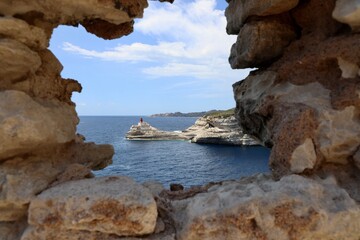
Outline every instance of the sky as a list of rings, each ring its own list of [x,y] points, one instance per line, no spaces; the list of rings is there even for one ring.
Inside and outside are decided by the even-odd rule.
[[[228,62],[228,58],[232,44],[236,41],[236,36],[228,36],[225,31],[226,23],[224,11],[227,6],[226,0],[177,0],[172,4],[149,1],[149,7],[145,9],[143,18],[135,21],[133,34],[114,40],[104,40],[89,33],[81,26],[77,27],[61,26],[55,29],[50,44],[50,49],[58,57],[64,68],[61,74],[63,78],[77,79],[83,87],[82,94],[74,93],[72,99],[76,104],[78,115],[148,115],[157,113],[176,112],[188,112],[205,111],[215,109],[228,109],[235,106],[232,89],[232,84],[245,78],[248,74],[249,70],[232,70]]]

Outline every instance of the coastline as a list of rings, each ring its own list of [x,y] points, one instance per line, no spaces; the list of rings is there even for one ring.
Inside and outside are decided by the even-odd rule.
[[[207,116],[199,117],[194,124],[188,128],[182,131],[163,131],[152,126],[146,122],[140,123],[131,126],[125,137],[128,140],[144,140],[148,141],[155,140],[162,140],[166,141],[173,140],[187,140],[192,143],[207,144],[215,144],[240,146],[245,145],[259,145],[261,144],[248,135],[243,133],[242,130],[238,125],[234,116],[219,117]]]

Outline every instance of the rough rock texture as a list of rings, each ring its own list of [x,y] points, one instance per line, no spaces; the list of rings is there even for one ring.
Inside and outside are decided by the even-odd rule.
[[[224,144],[227,145],[257,145],[259,144],[255,139],[248,135],[243,133],[241,128],[238,125],[236,120],[234,116],[224,117],[220,117],[206,116],[200,118],[196,121],[194,125],[183,131],[187,135],[191,137],[191,142],[198,143]]]
[[[235,137],[228,137],[233,129],[239,129],[254,136],[263,144],[272,148],[270,161],[273,177],[261,175],[237,181],[228,181],[174,191],[164,190],[161,184],[147,182],[142,186],[125,177],[112,177],[94,178],[91,170],[101,169],[110,164],[114,149],[110,146],[84,142],[84,137],[75,133],[78,120],[71,97],[73,91],[81,92],[81,86],[76,80],[61,78],[62,65],[47,48],[53,29],[62,24],[74,26],[83,25],[87,31],[105,39],[117,38],[131,33],[135,17],[142,17],[147,0],[64,0],[60,1],[46,0],[0,0],[0,236],[0,240],[97,239],[163,239],[337,239],[358,240],[360,236],[360,85],[359,68],[360,64],[359,9],[357,0],[280,0],[262,1],[230,0],[226,15],[228,21],[227,32],[240,35],[231,51],[230,62],[234,68],[257,67],[245,80],[234,85],[236,104],[236,117],[242,127],[236,127],[233,119],[201,119],[192,127],[182,133],[189,139],[199,142],[234,142],[246,136],[239,130]]]
[[[48,40],[44,30],[38,27],[29,24],[23,20],[11,17],[4,17],[0,19],[0,34],[7,37],[18,41],[22,43],[30,48],[38,49],[38,50],[42,49],[46,49],[48,46]]]
[[[89,32],[107,39],[118,38],[131,32],[135,17],[142,17],[144,8],[148,6],[146,0],[127,1],[98,0],[74,1],[70,0],[60,1],[37,0],[33,1],[12,0],[0,2],[0,143],[0,239],[20,239],[23,231],[26,227],[29,203],[39,194],[49,188],[53,188],[65,182],[93,177],[91,170],[99,170],[111,163],[114,152],[113,147],[109,145],[97,145],[93,143],[85,143],[76,133],[76,126],[79,120],[75,111],[75,104],[70,100],[73,91],[81,92],[81,86],[76,80],[61,78],[62,65],[48,48],[52,30],[61,24],[76,26],[81,23]],[[34,236],[29,239],[40,239]],[[152,231],[148,229],[146,233]]]
[[[153,232],[155,228],[157,216],[157,209],[155,201],[150,191],[126,177],[119,177],[112,176],[108,177],[96,178],[84,180],[71,181],[58,185],[43,192],[31,201],[29,209],[29,224],[36,226],[45,226],[49,228],[54,228],[76,230],[98,231],[103,233],[114,234],[121,236],[129,236],[148,234]]]
[[[271,60],[283,54],[284,49],[288,46],[290,42],[296,38],[296,33],[294,27],[277,19],[272,19],[268,21],[255,21],[245,24],[241,29],[236,42],[232,47],[229,61],[232,68],[250,68],[265,64]]]
[[[240,181],[225,182],[221,185],[217,185],[208,189],[208,192],[199,194],[192,198],[173,202],[174,207],[178,210],[173,214],[178,229],[177,238],[182,240],[189,239],[270,239],[276,240],[295,239],[349,239],[357,240],[360,236],[360,225],[359,221],[360,215],[360,207],[351,199],[346,191],[338,187],[334,178],[313,180],[295,175],[287,176],[276,182],[262,175]]]
[[[74,107],[55,100],[49,101],[44,101],[40,99],[37,101],[23,92],[11,90],[0,92],[0,113],[2,123],[0,126],[0,159],[6,159],[13,156],[23,154],[45,145],[59,144],[69,142],[73,140],[75,136],[74,134],[78,120]],[[60,121],[58,119],[65,119]]]
[[[356,165],[359,170],[360,168],[360,150],[358,150],[354,155],[353,157],[355,165]]]
[[[24,1],[17,0],[13,1],[2,1],[0,4],[0,13],[5,16],[13,16],[24,20],[31,24],[45,29],[47,34],[51,35],[52,29],[61,24],[73,25],[82,24],[86,27],[93,20],[92,29],[88,31],[98,36],[107,38],[108,33],[104,32],[101,28],[108,26],[121,25],[127,23],[132,23],[134,17],[142,17],[144,8],[146,8],[148,4],[146,0],[136,0],[132,1],[122,0],[118,1],[112,0],[102,0],[74,1],[68,0],[56,2],[56,6],[54,6],[54,2],[50,0],[46,0]],[[120,37],[123,35],[116,34],[118,35],[113,37]]]
[[[41,60],[39,55],[24,44],[19,42],[15,40],[3,38],[4,39],[0,39],[0,56],[2,60],[0,64],[0,81],[4,80],[8,80],[15,81],[27,77],[28,74],[34,74],[41,64]]]
[[[302,28],[297,39],[293,38],[288,46],[276,44],[284,49],[277,59],[273,59],[264,66],[256,58],[250,61],[252,67],[260,68],[253,72],[243,81],[234,84],[234,94],[237,105],[236,116],[245,132],[256,136],[263,144],[272,148],[270,159],[270,164],[274,174],[277,178],[292,173],[314,173],[327,164],[351,164],[350,160],[360,145],[360,120],[358,114],[360,107],[360,100],[359,96],[360,88],[359,68],[360,60],[359,36],[351,33],[349,27],[336,21],[332,16],[340,7],[350,7],[353,3],[342,1],[337,1],[335,9],[335,1],[317,1],[312,0],[301,2],[290,11],[286,11],[282,13],[291,17],[286,24]],[[247,43],[266,62],[269,51],[258,45],[254,40],[252,45],[246,38],[240,36],[238,41]],[[257,20],[264,23],[272,22],[271,15]],[[239,33],[249,24],[254,24],[255,19],[247,19]],[[253,34],[261,37],[261,32],[267,33],[265,29],[259,31],[255,29]],[[245,11],[245,8],[239,8],[238,11]],[[244,67],[240,64],[234,67]]]
[[[188,140],[194,143],[214,144],[235,145],[258,145],[258,142],[247,134],[243,134],[241,129],[238,125],[234,116],[222,117],[205,116],[196,120],[195,124],[182,131],[163,131],[153,127],[145,122],[132,126],[126,136],[127,139],[132,140]]]
[[[0,239],[3,240],[11,240],[20,239],[20,236],[21,238],[23,232],[27,225],[27,219],[23,219],[17,222],[0,222],[0,234],[1,232]]]
[[[120,237],[113,234],[108,234],[100,232],[94,232],[79,230],[65,230],[59,231],[58,229],[30,228],[26,229],[26,230],[21,239],[22,240],[48,240],[53,239],[76,240],[128,240],[175,240],[175,234],[171,232],[167,232],[163,234],[158,234],[148,235],[144,237]]]
[[[141,122],[143,123],[138,123],[138,125],[132,125],[126,135],[126,139],[133,140],[187,140],[189,139],[180,132],[168,131],[163,131],[156,128],[152,126],[149,123],[145,122]]]
[[[60,183],[66,181],[88,177],[91,177],[90,169],[95,170],[106,166],[111,163],[113,152],[113,148],[108,145],[96,145],[92,143],[70,143],[59,146],[49,147],[46,149],[31,153],[34,155],[13,158],[8,160],[0,165],[0,186],[1,190],[0,195],[0,221],[13,221],[21,218],[27,214],[27,206],[36,195],[43,190]]]
[[[358,32],[360,29],[360,1],[358,0],[339,0],[336,2],[336,6],[333,13],[333,17],[340,22],[345,23],[351,26],[353,30]]]
[[[225,11],[225,15],[227,19],[227,25],[226,29],[228,34],[239,34],[240,30],[245,23],[247,19],[253,16],[265,16],[276,15],[287,11],[293,8],[298,4],[299,0],[280,0],[262,1],[258,0],[254,1],[240,0],[230,0],[228,6]]]
[[[246,239],[359,239],[360,231],[358,210],[360,201],[360,153],[360,74],[360,36],[355,33],[360,27],[359,1],[333,0],[317,0],[299,1],[290,6],[290,1],[243,1],[231,0],[226,13],[228,22],[227,33],[238,34],[238,38],[231,50],[229,61],[233,68],[257,67],[247,78],[233,85],[236,106],[235,115],[243,131],[254,136],[264,145],[272,148],[270,159],[271,175],[280,182],[265,180],[256,187],[247,185],[250,194],[239,197],[237,208],[226,210],[216,209],[228,205],[231,194],[223,188],[219,188],[218,193],[195,202],[195,197],[186,207],[188,224],[179,223],[183,230],[178,237],[185,239],[201,237],[215,239],[222,232],[236,233]],[[274,19],[293,31],[293,37],[278,27],[271,30]],[[272,4],[280,4],[279,11],[263,15],[264,7]],[[318,180],[316,176],[329,179],[336,179],[337,184]],[[317,181],[293,176],[294,173],[311,177]],[[259,199],[255,197],[260,187],[263,192]],[[346,224],[339,224],[346,219],[354,219]],[[229,220],[225,225],[217,219]],[[239,210],[238,216],[230,215]],[[276,205],[270,204],[275,199]]]

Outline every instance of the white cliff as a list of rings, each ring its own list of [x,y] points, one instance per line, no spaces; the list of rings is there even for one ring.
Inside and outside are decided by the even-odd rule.
[[[193,143],[236,145],[258,145],[258,142],[246,134],[243,134],[241,129],[238,125],[234,116],[219,117],[205,116],[196,120],[195,124],[182,131],[163,131],[153,127],[149,123],[145,122],[140,123],[137,125],[132,125],[129,131],[126,135],[126,138],[130,140],[187,140]]]

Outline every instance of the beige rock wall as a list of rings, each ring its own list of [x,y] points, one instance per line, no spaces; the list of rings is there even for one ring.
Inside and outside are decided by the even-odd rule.
[[[76,181],[76,189],[81,189],[82,180],[88,185],[86,190],[95,190],[107,185],[99,180],[85,180],[93,177],[91,170],[102,169],[111,163],[114,151],[112,146],[84,142],[76,134],[76,126],[79,122],[71,96],[74,91],[81,92],[81,86],[76,80],[64,79],[60,75],[63,67],[53,53],[47,49],[53,29],[61,24],[76,26],[81,23],[89,32],[106,39],[118,38],[131,32],[135,17],[142,17],[143,10],[147,5],[147,0],[127,1],[96,0],[88,1],[36,1],[9,0],[0,2],[0,151],[0,239],[20,239],[25,228],[30,223],[37,229],[39,225],[54,227],[50,223],[56,224],[54,216],[46,215],[45,208],[51,212],[50,201],[44,202],[45,209],[38,206],[42,195],[35,197],[46,189],[58,188],[57,193],[62,189],[66,192],[66,186],[61,187],[65,182]],[[105,230],[112,227],[109,222],[123,223],[118,219],[105,213],[85,227],[93,231],[123,235],[138,235],[151,233],[155,227],[157,215],[156,205],[152,195],[139,185],[126,179],[118,178],[114,189],[107,189],[105,198],[110,201],[122,201],[118,197],[124,194],[126,204],[121,205],[116,209],[108,208],[117,216],[128,211],[126,203],[134,209],[135,214],[123,215],[124,221],[129,220],[128,229],[122,230]],[[99,205],[90,206],[94,214],[106,207]],[[77,207],[84,203],[74,198],[75,205],[69,208],[78,208],[77,212],[84,210]],[[143,217],[142,210],[151,207],[150,218]],[[35,236],[29,237],[28,233],[24,238],[29,239],[42,239]],[[137,197],[143,205],[137,204],[133,197]],[[60,208],[61,201],[56,205],[54,200],[54,208]],[[78,222],[83,221],[80,213]],[[74,197],[63,195],[67,199]],[[101,198],[92,203],[101,202]],[[65,223],[63,229],[69,228]],[[30,202],[32,207],[28,212]],[[40,216],[46,216],[45,220]],[[125,183],[126,187],[121,188]]]
[[[359,66],[360,62],[360,38],[356,31],[357,10],[358,1],[313,0],[300,2],[290,6],[288,1],[282,1],[284,6],[281,11],[271,13],[265,16],[257,13],[264,11],[263,1],[258,1],[257,11],[253,10],[255,2],[250,10],[245,6],[232,5],[232,0],[229,5],[227,12],[235,12],[234,7],[238,6],[236,10],[246,16],[237,26],[241,26],[239,31],[233,31],[229,33],[239,33],[238,40],[234,45],[229,60],[233,68],[241,68],[249,66],[259,68],[244,80],[234,84],[234,94],[237,105],[236,116],[245,131],[259,138],[263,144],[272,148],[270,163],[271,168],[276,178],[293,173],[313,174],[330,164],[334,164],[340,168],[345,165],[355,166],[353,158],[360,145],[360,100],[359,96],[360,88]],[[246,36],[257,36],[254,41],[248,41],[248,37],[242,35],[242,31],[249,31],[247,26],[272,24],[275,18],[281,18],[283,22],[294,29],[296,37],[279,38],[288,42],[277,41],[273,35],[280,31],[286,37],[286,31],[278,27],[269,34],[269,28],[258,28],[249,32]],[[267,45],[274,46],[270,52],[259,43],[266,37],[272,38]],[[244,55],[242,51],[236,47],[240,44],[251,50],[251,54]],[[228,15],[228,29],[234,27],[233,15]],[[279,5],[281,1],[270,1]],[[272,5],[268,6],[270,12]]]
[[[199,239],[337,239],[358,240],[360,236],[360,116],[360,81],[359,77],[360,53],[358,1],[326,0],[282,0],[262,1],[230,0],[225,14],[228,20],[227,33],[239,35],[230,53],[230,65],[235,68],[256,67],[257,71],[252,72],[245,80],[235,84],[236,116],[243,129],[257,138],[265,145],[273,148],[270,161],[273,175],[259,175],[236,181],[228,181],[172,192],[155,183],[139,184],[126,177],[117,176],[94,178],[91,170],[101,169],[112,163],[113,146],[87,143],[75,132],[78,119],[71,97],[73,91],[81,92],[81,86],[76,80],[61,78],[62,65],[47,48],[53,29],[61,24],[76,26],[80,24],[89,32],[105,39],[117,38],[131,33],[135,17],[142,17],[147,0],[31,0],[0,0],[0,240],[97,239],[146,239],[150,240]]]
[[[264,145],[272,148],[269,162],[273,177],[283,183],[281,191],[286,189],[287,182],[295,173],[305,177],[322,178],[331,177],[354,201],[354,209],[358,209],[360,201],[360,171],[359,164],[360,134],[360,77],[359,73],[360,55],[360,37],[357,33],[360,25],[359,1],[325,0],[293,1],[253,1],[231,0],[225,14],[228,21],[227,30],[228,34],[238,34],[238,38],[231,50],[229,62],[233,68],[243,68],[250,67],[257,68],[245,79],[233,85],[236,108],[236,116],[245,133],[253,135]],[[239,226],[238,230],[243,239],[357,239],[360,235],[360,226],[355,224],[349,230],[350,222],[342,231],[337,223],[324,222],[325,215],[315,213],[319,203],[327,203],[326,196],[324,200],[314,199],[315,205],[309,213],[301,218],[311,225],[311,218],[316,216],[315,224],[310,229],[298,220],[293,227],[294,220],[289,211],[286,217],[276,210],[276,214],[268,218],[266,227],[257,221],[247,232]],[[193,219],[187,224],[180,224],[184,230],[180,235],[184,240],[203,233],[215,239],[217,232],[211,232],[211,227],[202,224],[205,220],[212,224],[217,221],[211,212],[188,214],[188,218]],[[251,201],[240,211],[246,216],[260,212],[265,218],[268,205],[261,196],[261,210],[255,201]],[[301,202],[308,196],[327,192],[314,186],[320,181],[308,188],[317,189],[311,194],[301,187],[302,180],[298,179],[296,183],[288,185],[303,195]],[[270,234],[277,232],[275,225],[272,233],[265,228],[279,217],[283,219],[283,227],[293,229],[286,235],[280,231],[274,236]],[[352,215],[353,211],[340,213],[339,218],[354,218],[355,223],[360,221],[359,216]],[[283,196],[278,203],[293,195],[289,193],[282,194],[273,189],[272,193]],[[219,232],[227,230],[228,226],[220,223]],[[296,217],[301,216],[301,210],[296,206]],[[229,218],[225,211],[220,211],[221,217]],[[322,224],[333,227],[320,230]],[[313,206],[310,202],[303,202],[304,206]],[[192,203],[185,208],[193,210]],[[274,20],[282,24],[275,27]],[[213,206],[205,200],[204,205]],[[327,185],[326,189],[335,188]],[[328,218],[337,219],[336,215]],[[339,206],[336,202],[331,206]],[[219,191],[217,198],[221,199]],[[332,214],[337,212],[331,209]],[[319,210],[323,213],[328,211]]]

